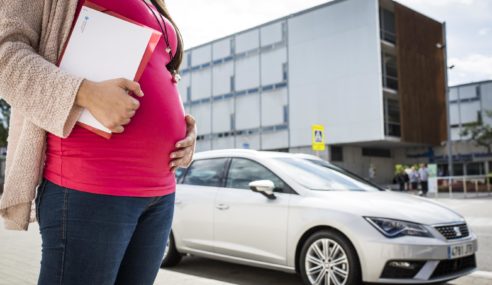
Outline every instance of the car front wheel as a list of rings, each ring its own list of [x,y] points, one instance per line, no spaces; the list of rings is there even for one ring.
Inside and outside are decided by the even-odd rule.
[[[180,262],[182,258],[182,254],[178,252],[176,248],[173,234],[171,233],[167,241],[161,265],[161,267],[172,267],[176,265]]]
[[[349,241],[341,234],[332,230],[324,230],[315,233],[308,238],[304,244],[301,251],[299,265],[301,277],[305,285],[361,285],[361,273],[358,258],[355,250]]]

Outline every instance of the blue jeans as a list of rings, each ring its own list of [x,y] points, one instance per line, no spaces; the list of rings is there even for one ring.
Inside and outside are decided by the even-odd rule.
[[[99,285],[127,284],[152,285],[159,270],[173,219],[175,193],[163,196],[151,197],[130,197],[103,195],[84,192],[63,187],[43,178],[36,197],[36,214],[42,239],[42,251],[41,266],[38,285],[68,284]]]

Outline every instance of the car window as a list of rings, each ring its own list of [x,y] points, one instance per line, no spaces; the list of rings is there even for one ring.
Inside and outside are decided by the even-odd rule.
[[[385,190],[355,175],[344,169],[322,160],[317,160],[292,157],[279,157],[274,159],[274,160],[282,170],[288,172],[294,180],[306,187],[313,190],[328,191],[332,190],[337,191],[383,191]]]
[[[182,168],[178,167],[175,172],[175,176],[177,183],[180,183],[182,178],[186,171],[186,168]]]
[[[227,158],[219,158],[215,159],[206,159],[198,160],[194,161],[187,171],[182,184],[205,186],[211,186],[218,187],[222,186],[223,182],[224,175],[225,165]]]
[[[251,182],[257,180],[270,180],[275,184],[274,192],[287,192],[288,186],[276,175],[271,171],[265,167],[258,163],[248,159],[237,158],[233,158],[230,165],[229,170],[227,177],[226,187],[230,188],[245,189],[250,189],[248,185]]]

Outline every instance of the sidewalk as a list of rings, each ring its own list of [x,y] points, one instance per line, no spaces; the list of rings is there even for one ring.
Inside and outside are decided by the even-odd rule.
[[[8,231],[4,229],[3,221],[0,217],[0,285],[32,285],[36,284],[39,271],[41,247],[41,242],[37,223],[30,224],[28,232]],[[154,284],[161,285],[177,284],[182,285],[228,285],[232,284],[251,285],[265,285],[259,284],[255,281],[256,272],[261,272],[274,275],[277,274],[285,280],[278,281],[266,282],[270,285],[301,285],[296,276],[272,271],[238,265],[230,266],[235,270],[223,270],[224,265],[229,266],[225,263],[219,263],[223,266],[213,266],[208,269],[212,268],[216,274],[229,274],[226,280],[238,280],[238,282],[230,281],[219,281],[213,278],[207,277],[207,274],[188,274],[181,272],[184,270],[159,270],[159,273]],[[471,276],[448,283],[456,285],[492,285],[492,273],[477,272]],[[197,263],[203,267],[210,263],[207,260],[203,259]]]
[[[468,193],[460,192],[455,192],[451,193],[445,192],[440,192],[438,193],[428,193],[426,197],[428,198],[439,199],[449,199],[447,198],[454,199],[492,199],[492,193],[486,192],[466,192]],[[392,191],[396,193],[415,195],[420,195],[418,194],[422,191],[418,190],[411,190],[399,191],[396,189],[389,189]]]

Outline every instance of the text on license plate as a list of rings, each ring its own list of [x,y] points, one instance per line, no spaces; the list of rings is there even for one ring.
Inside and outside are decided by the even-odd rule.
[[[470,255],[474,253],[474,248],[473,243],[464,243],[466,244],[461,244],[453,245],[449,246],[448,251],[448,258],[451,259],[457,258]]]

